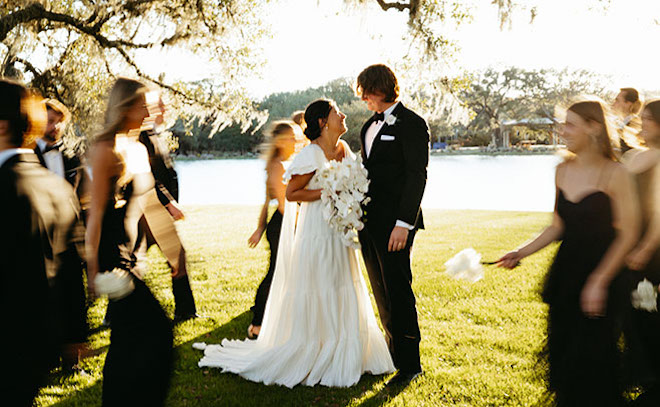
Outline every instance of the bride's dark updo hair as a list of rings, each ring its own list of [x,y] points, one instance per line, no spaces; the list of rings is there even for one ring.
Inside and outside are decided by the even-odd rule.
[[[319,99],[309,104],[305,110],[304,115],[304,120],[307,125],[304,131],[304,133],[311,142],[321,136],[322,127],[319,123],[319,119],[327,119],[334,105],[333,101],[326,99]]]

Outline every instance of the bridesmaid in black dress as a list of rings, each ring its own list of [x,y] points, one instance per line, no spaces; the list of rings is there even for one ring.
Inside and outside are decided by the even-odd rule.
[[[172,355],[172,332],[171,323],[155,298],[136,272],[136,257],[134,251],[138,228],[138,222],[142,214],[139,201],[142,195],[154,187],[146,149],[137,139],[144,121],[149,115],[145,99],[146,86],[140,82],[120,77],[111,89],[105,119],[105,130],[96,138],[91,152],[93,177],[86,241],[90,295],[95,293],[97,273],[116,273],[119,269],[128,274],[124,280],[126,287],[135,287],[129,294],[111,300],[113,309],[110,345],[104,367],[103,406],[145,405],[154,406],[163,405],[169,384]]]
[[[285,203],[285,196],[286,186],[283,181],[283,176],[285,171],[284,163],[289,160],[296,150],[296,143],[303,139],[300,127],[296,123],[288,121],[278,121],[273,124],[269,134],[269,140],[265,157],[267,178],[266,183],[266,199],[260,214],[258,226],[248,240],[248,245],[252,248],[256,247],[265,231],[270,248],[270,256],[268,272],[260,284],[257,291],[254,304],[251,308],[253,318],[248,328],[248,338],[256,339],[259,334],[276,262],[279,239]],[[277,199],[278,207],[271,217],[270,221],[266,223],[269,205],[272,199]]]
[[[619,364],[614,321],[608,310],[610,284],[620,271],[625,256],[634,245],[638,236],[638,211],[632,181],[626,169],[616,161],[602,103],[595,101],[583,101],[573,104],[568,110],[563,134],[570,156],[557,167],[555,182],[557,193],[553,222],[536,238],[518,249],[503,256],[499,261],[502,267],[515,268],[523,258],[558,240],[563,241],[548,274],[542,297],[549,305],[547,355],[549,363],[549,385],[558,406],[619,406],[623,403],[619,377]]]
[[[642,112],[641,142],[647,147],[643,150],[631,150],[624,157],[624,162],[634,176],[637,186],[641,205],[642,237],[634,249],[627,257],[628,273],[630,284],[624,292],[625,298],[630,302],[630,292],[641,280],[646,279],[656,285],[660,284],[660,99],[647,103]],[[657,312],[650,312],[632,309],[625,324],[626,360],[627,371],[633,384],[641,384],[645,391],[633,402],[633,406],[660,406],[660,317]]]

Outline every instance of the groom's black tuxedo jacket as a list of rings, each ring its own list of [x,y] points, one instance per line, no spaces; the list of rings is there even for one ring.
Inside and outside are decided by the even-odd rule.
[[[79,219],[77,199],[71,186],[60,177],[50,172],[41,165],[37,156],[33,154],[19,154],[11,157],[0,168],[0,225],[0,306],[3,327],[7,335],[0,335],[0,349],[6,350],[7,366],[16,367],[20,364],[34,371],[47,369],[57,362],[60,344],[86,341],[86,320],[85,297],[79,253],[84,235]]]
[[[368,195],[372,199],[365,207],[365,223],[368,229],[389,235],[397,220],[401,220],[418,229],[424,229],[422,212],[420,206],[427,178],[427,168],[429,156],[429,137],[428,126],[423,118],[399,103],[391,113],[397,119],[392,125],[384,123],[373,142],[369,157],[366,156],[365,145],[365,137],[367,130],[374,121],[373,117],[366,122],[361,131],[362,158],[370,180]]]

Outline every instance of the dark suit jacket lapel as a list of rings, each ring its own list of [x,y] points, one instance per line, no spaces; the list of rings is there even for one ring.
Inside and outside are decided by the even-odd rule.
[[[377,146],[380,142],[381,135],[389,128],[392,127],[386,123],[383,123],[373,142],[370,153],[369,158],[372,158],[377,147]],[[401,102],[399,102],[392,112],[391,115],[393,115],[398,118],[397,114],[399,113],[403,106]]]
[[[79,159],[74,155],[70,156],[65,152],[61,152],[63,162],[64,172],[64,178],[72,185],[74,189],[77,189],[80,179],[81,164]]]
[[[368,121],[363,125],[360,136],[361,146],[361,153],[363,161],[364,162],[368,161],[367,160],[365,145],[366,132],[374,121],[373,117],[374,116],[370,117]]]
[[[42,152],[39,146],[37,144],[33,150],[39,161],[44,168],[47,168]]]

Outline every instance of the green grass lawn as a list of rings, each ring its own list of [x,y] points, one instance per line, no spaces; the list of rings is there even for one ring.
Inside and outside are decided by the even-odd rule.
[[[550,221],[550,214],[543,213],[426,210],[424,216],[428,228],[417,235],[413,258],[414,289],[417,295],[419,319],[422,336],[421,355],[425,375],[400,393],[391,393],[383,387],[388,377],[365,375],[358,384],[348,389],[298,386],[294,389],[251,383],[235,375],[221,373],[215,369],[198,369],[197,362],[203,353],[192,349],[191,344],[198,341],[213,343],[225,338],[244,338],[251,316],[249,311],[258,285],[267,270],[267,245],[265,240],[255,249],[248,249],[246,242],[256,223],[259,207],[202,206],[185,208],[187,217],[178,227],[187,250],[191,283],[200,313],[210,317],[184,322],[175,328],[176,359],[168,402],[169,406],[547,406],[547,396],[543,365],[536,359],[545,339],[545,319],[547,308],[539,296],[540,287],[555,250],[548,248],[525,260],[519,268],[512,271],[486,266],[486,278],[474,284],[449,278],[444,272],[443,263],[463,248],[474,247],[487,260],[492,260],[534,236]],[[63,376],[55,371],[50,385],[42,390],[37,400],[39,406],[100,406],[103,362],[109,341],[109,330],[100,330],[91,337],[91,347],[98,351],[98,356],[87,358],[83,367],[90,375]],[[149,251],[149,274],[146,281],[171,317],[174,307],[166,262],[156,247]],[[91,327],[99,327],[105,311],[106,300],[98,300],[90,310]]]

